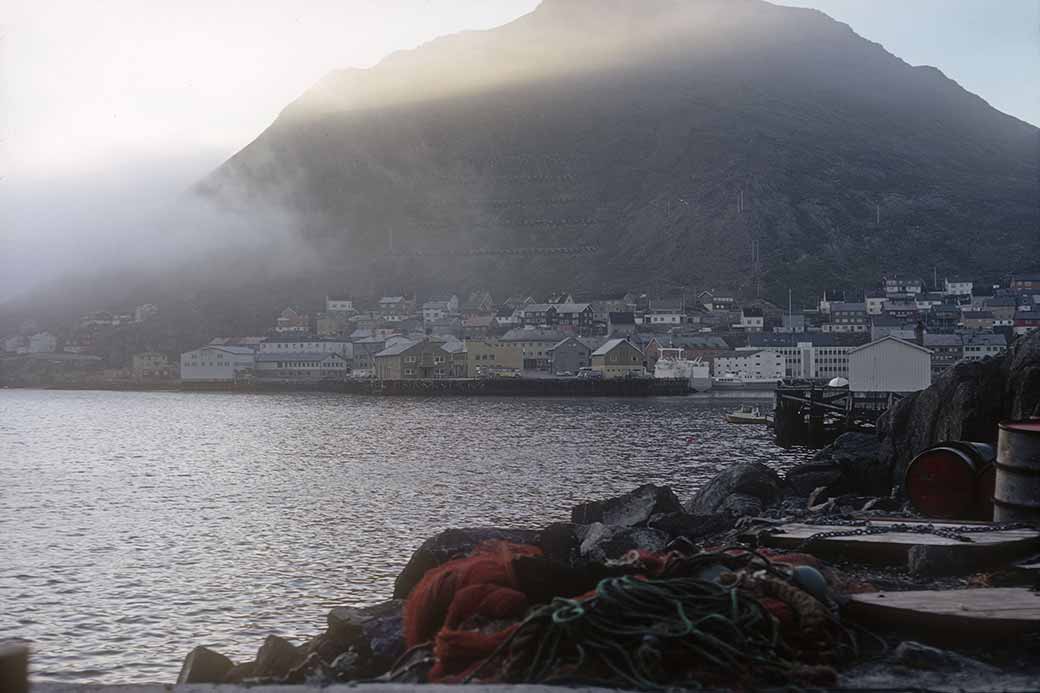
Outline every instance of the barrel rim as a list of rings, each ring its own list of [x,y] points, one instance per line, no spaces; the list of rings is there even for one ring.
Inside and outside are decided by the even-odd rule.
[[[1028,419],[1021,419],[1004,421],[998,422],[998,429],[1002,431],[1006,431],[1028,435],[1040,435],[1040,418],[1032,418]],[[1021,428],[1021,426],[1026,426],[1026,428]]]

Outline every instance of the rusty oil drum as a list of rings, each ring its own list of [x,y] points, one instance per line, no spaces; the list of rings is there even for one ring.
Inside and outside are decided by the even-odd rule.
[[[1000,522],[1023,522],[1040,524],[1040,418],[1026,421],[1004,422],[999,425],[999,430],[994,498],[994,520]]]
[[[985,478],[996,455],[993,446],[985,443],[969,441],[945,441],[932,446],[915,457],[908,466],[904,478],[904,486],[907,496],[915,510],[926,517],[963,520],[974,519],[989,520],[992,516],[992,506],[990,500],[992,489],[986,489]]]

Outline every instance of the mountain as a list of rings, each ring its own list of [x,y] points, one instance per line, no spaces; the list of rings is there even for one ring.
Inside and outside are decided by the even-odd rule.
[[[353,290],[469,286],[540,289],[562,286],[602,289],[663,285],[722,286],[751,293],[757,277],[764,294],[785,297],[790,286],[806,295],[823,287],[875,282],[884,270],[997,277],[1040,255],[1040,130],[992,108],[932,67],[913,67],[818,11],[777,6],[755,0],[545,0],[534,12],[497,29],[448,36],[390,56],[373,68],[334,71],[286,108],[268,129],[198,185],[196,192],[235,209],[275,203],[296,212],[308,242],[319,246],[333,276],[346,277]],[[568,248],[568,254],[526,255],[530,248]]]

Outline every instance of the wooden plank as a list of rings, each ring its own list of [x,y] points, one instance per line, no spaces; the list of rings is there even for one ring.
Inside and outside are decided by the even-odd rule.
[[[906,562],[910,548],[914,546],[946,546],[978,563],[981,568],[993,562],[1020,558],[1036,552],[1040,545],[1040,531],[1029,529],[1019,529],[967,534],[973,541],[965,542],[932,534],[894,531],[878,534],[826,538],[815,540],[804,548],[812,552],[858,562],[899,564]],[[758,535],[758,541],[765,547],[799,551],[809,538],[821,532],[848,532],[859,528],[829,525],[812,525],[801,523],[789,523],[778,526],[782,533]],[[933,523],[935,527],[956,531],[960,528],[978,529],[979,523]],[[872,527],[888,527],[896,521],[872,521]]]
[[[1009,635],[1040,631],[1040,594],[1025,588],[986,588],[957,590],[885,592],[852,595],[846,609],[848,617],[859,622],[877,624],[894,629],[911,629],[933,640],[943,642],[960,639],[977,640],[980,634],[995,635]]]

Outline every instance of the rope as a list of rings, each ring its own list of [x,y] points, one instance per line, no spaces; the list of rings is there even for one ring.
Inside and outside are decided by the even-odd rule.
[[[691,577],[646,580],[628,576],[603,579],[591,596],[579,599],[558,598],[529,614],[514,633],[464,679],[469,682],[496,664],[495,679],[511,682],[544,683],[565,680],[603,681],[622,686],[654,691],[679,685],[696,685],[704,681],[790,681],[834,673],[826,667],[808,667],[790,658],[795,652],[782,641],[777,620],[751,593],[737,585],[727,586]],[[810,615],[813,628],[822,629],[831,621],[821,604],[822,616],[803,599],[796,611]],[[750,559],[761,558],[768,567],[768,560],[756,554]],[[734,558],[715,553],[715,558]]]

